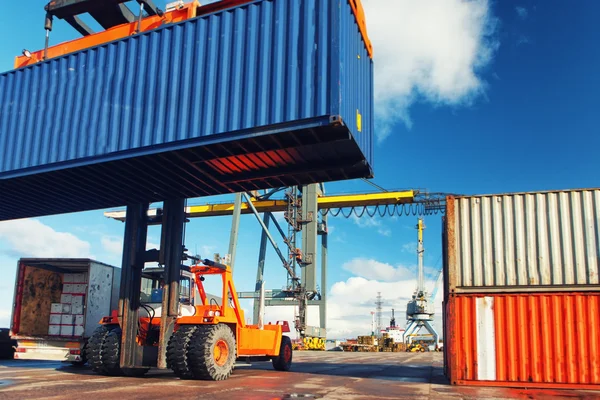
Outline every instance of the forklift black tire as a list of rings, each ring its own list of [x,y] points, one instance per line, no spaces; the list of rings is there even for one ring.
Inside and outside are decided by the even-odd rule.
[[[96,329],[93,335],[89,340],[87,348],[87,355],[88,361],[94,372],[104,375],[113,376],[123,375],[120,366],[120,352],[121,328],[113,325],[111,326],[102,325]]]
[[[192,374],[195,379],[212,380],[216,381],[228,379],[233,371],[237,355],[236,340],[233,332],[230,327],[224,324],[217,324],[215,325],[200,325],[194,334],[188,352],[188,358],[191,368]]]
[[[122,331],[120,327],[116,327],[109,332],[103,344],[101,357],[104,371],[106,375],[115,376],[123,375],[120,366],[120,353],[121,337]]]
[[[195,325],[181,325],[177,331],[172,334],[169,340],[166,353],[167,363],[167,367],[174,371],[175,375],[182,379],[192,379],[193,375],[190,368],[188,352],[191,341],[194,334],[199,327]]]
[[[89,363],[93,371],[100,374],[105,374],[104,365],[102,359],[102,347],[103,347],[107,337],[113,327],[104,325],[100,325],[102,326],[97,327],[88,341],[88,345],[86,351],[86,355]]]
[[[292,343],[290,338],[286,336],[282,336],[279,355],[272,359],[272,363],[275,370],[280,371],[289,371],[291,367],[292,363],[293,353],[292,347]]]

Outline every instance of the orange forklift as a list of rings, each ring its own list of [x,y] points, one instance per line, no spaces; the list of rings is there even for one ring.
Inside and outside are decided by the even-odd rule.
[[[288,371],[292,363],[292,339],[282,334],[290,331],[289,325],[286,321],[263,325],[245,325],[244,311],[240,307],[230,267],[206,259],[203,262],[190,268],[198,294],[200,304],[194,305],[180,303],[180,315],[176,321],[175,330],[168,343],[166,353],[167,365],[180,379],[198,379],[221,380],[227,379],[232,373],[236,360],[272,360],[273,367],[279,371]],[[87,348],[87,359],[95,372],[107,375],[121,375],[123,372],[119,364],[122,333],[116,309],[112,315],[102,318],[100,326],[89,340]],[[160,310],[154,310],[140,317],[138,333],[136,341],[141,346],[156,347],[158,335],[151,332],[158,332],[160,321]],[[222,298],[221,305],[215,297],[208,296],[203,285],[206,276],[220,276],[222,283]],[[143,375],[149,369],[136,369],[137,375]],[[154,282],[162,280],[162,276],[156,274]],[[142,303],[141,308],[153,308]]]

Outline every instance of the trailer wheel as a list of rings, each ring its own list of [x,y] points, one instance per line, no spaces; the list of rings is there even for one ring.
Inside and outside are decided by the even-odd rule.
[[[169,340],[166,353],[167,363],[168,368],[174,371],[175,375],[182,379],[192,379],[193,377],[190,367],[189,362],[188,350],[193,336],[199,327],[195,325],[181,325],[177,331],[172,334]]]
[[[192,374],[195,379],[220,380],[225,380],[230,376],[233,370],[237,356],[236,340],[233,332],[230,327],[224,324],[199,326],[192,338],[188,353]]]
[[[293,355],[292,350],[292,346],[291,339],[286,336],[282,336],[281,342],[280,351],[278,356],[272,359],[272,363],[275,370],[280,371],[289,371],[291,367]]]

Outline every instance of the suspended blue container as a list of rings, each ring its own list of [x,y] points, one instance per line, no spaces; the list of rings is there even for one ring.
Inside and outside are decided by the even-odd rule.
[[[371,177],[373,152],[373,63],[353,9],[357,0],[263,0],[206,15],[12,71],[0,75],[0,220],[114,207],[139,202],[152,202],[174,197],[194,197],[301,184]]]

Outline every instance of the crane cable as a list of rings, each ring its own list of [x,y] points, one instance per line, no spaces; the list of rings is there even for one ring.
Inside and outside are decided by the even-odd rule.
[[[368,206],[357,206],[342,208],[326,209],[322,210],[322,215],[330,215],[333,217],[343,216],[345,218],[351,218],[353,215],[359,218],[363,217],[365,214],[371,218],[377,216],[381,217],[390,216],[426,216],[444,214],[444,208],[441,200],[428,201],[404,204]]]

